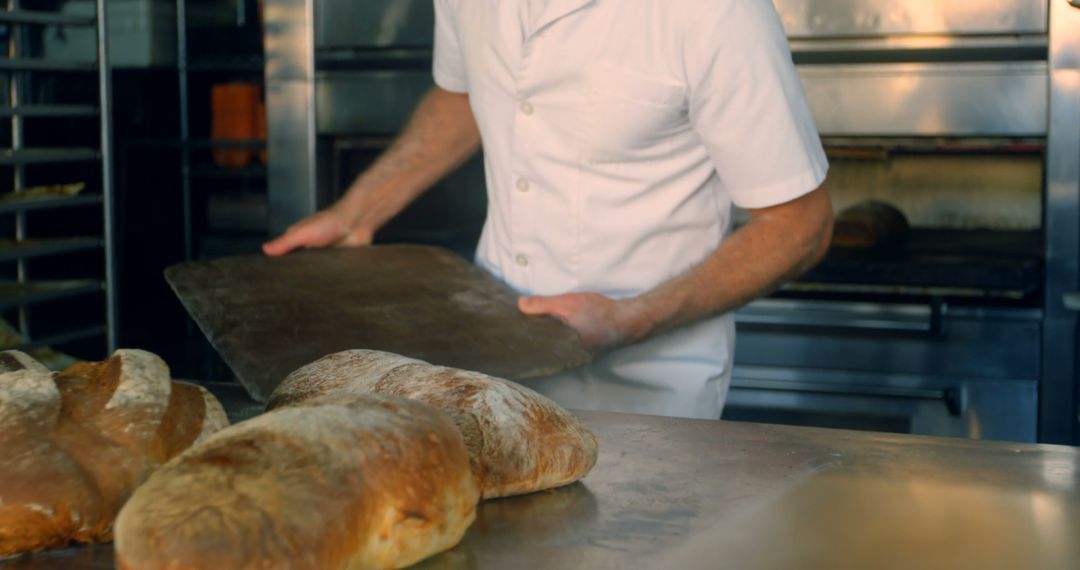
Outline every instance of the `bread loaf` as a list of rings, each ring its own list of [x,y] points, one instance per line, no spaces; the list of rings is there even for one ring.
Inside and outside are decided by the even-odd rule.
[[[585,476],[595,464],[598,448],[595,436],[574,416],[550,400],[520,385],[479,373],[433,365],[394,354],[368,350],[350,350],[329,355],[290,374],[270,397],[268,410],[328,395],[347,396],[378,394],[401,396],[426,403],[447,413],[460,429],[469,452],[472,468],[484,499],[528,493],[569,484]]]
[[[831,244],[836,247],[847,248],[873,248],[897,240],[908,232],[909,226],[907,219],[901,211],[888,203],[872,200],[858,203],[842,211],[836,216]]]
[[[374,396],[312,398],[300,405],[276,410],[224,430],[172,460],[137,491],[120,514],[115,535],[118,567],[131,570],[273,569],[324,570],[404,567],[455,545],[474,518],[479,493],[471,474],[463,439],[448,417],[425,404],[404,399]]]
[[[155,468],[182,450],[228,424],[219,402],[199,386],[171,381],[166,363],[151,353],[135,350],[119,350],[107,361],[77,364],[59,373],[53,373],[23,353],[12,351],[0,353],[0,472],[0,557],[67,545],[70,541],[97,542],[109,540],[116,514],[130,494]]]

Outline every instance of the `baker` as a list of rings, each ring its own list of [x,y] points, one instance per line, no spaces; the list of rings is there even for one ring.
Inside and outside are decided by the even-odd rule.
[[[808,269],[826,251],[833,212],[823,184],[828,165],[777,15],[770,0],[435,0],[434,88],[426,95],[393,145],[332,206],[300,221],[263,248],[272,257],[300,248],[367,245],[380,227],[483,146],[489,209],[475,258],[478,264],[522,293],[519,310],[531,315],[551,315],[567,323],[598,356],[589,366],[527,384],[566,407],[718,419],[730,382],[734,344],[733,310]],[[732,205],[748,210],[747,222],[733,232]]]

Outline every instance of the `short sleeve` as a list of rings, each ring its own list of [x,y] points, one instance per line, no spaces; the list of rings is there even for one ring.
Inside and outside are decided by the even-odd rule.
[[[455,10],[456,6],[455,0],[434,0],[435,14],[435,25],[433,59],[433,75],[435,83],[440,87],[451,92],[463,93],[468,91],[467,80],[460,43],[458,39]]]
[[[723,7],[704,16],[697,14],[685,38],[684,57],[689,88],[689,112],[692,125],[702,139],[722,181],[735,205],[744,208],[763,208],[790,201],[819,187],[824,182],[828,164],[779,18],[770,0],[729,0],[709,4]]]

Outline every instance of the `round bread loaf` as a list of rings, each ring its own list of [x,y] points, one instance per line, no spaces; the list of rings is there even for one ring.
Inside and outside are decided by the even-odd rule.
[[[473,520],[479,492],[471,475],[463,439],[447,416],[424,404],[404,399],[375,396],[340,398],[330,396],[268,413],[226,429],[168,463],[134,494],[118,517],[116,535],[117,562],[121,569],[140,570],[265,569],[324,570],[404,567],[457,544]]]
[[[447,413],[462,432],[478,484],[484,499],[528,493],[569,484],[585,476],[596,462],[598,451],[597,439],[576,417],[545,397],[520,385],[480,373],[433,365],[391,353],[368,350],[350,350],[329,355],[290,374],[271,395],[268,410],[328,395],[351,396],[373,394],[401,396],[423,402]]]
[[[907,219],[900,210],[888,203],[872,200],[858,203],[840,212],[835,218],[831,244],[835,247],[869,249],[895,241],[904,236],[910,228]]]

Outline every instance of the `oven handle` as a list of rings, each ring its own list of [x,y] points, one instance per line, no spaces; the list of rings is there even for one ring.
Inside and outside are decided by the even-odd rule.
[[[947,306],[942,300],[934,298],[928,303],[929,309],[925,320],[909,320],[890,318],[886,316],[843,316],[823,318],[819,315],[807,315],[797,310],[778,314],[739,311],[735,312],[735,323],[742,325],[812,329],[823,329],[907,333],[915,332],[935,335],[941,333],[943,319]]]
[[[964,390],[956,387],[937,389],[904,388],[883,386],[860,386],[856,389],[846,386],[821,383],[766,380],[754,380],[745,383],[733,378],[732,383],[733,388],[756,390],[781,391],[861,397],[902,398],[925,400],[941,400],[951,416],[958,417],[964,413],[965,407]]]

